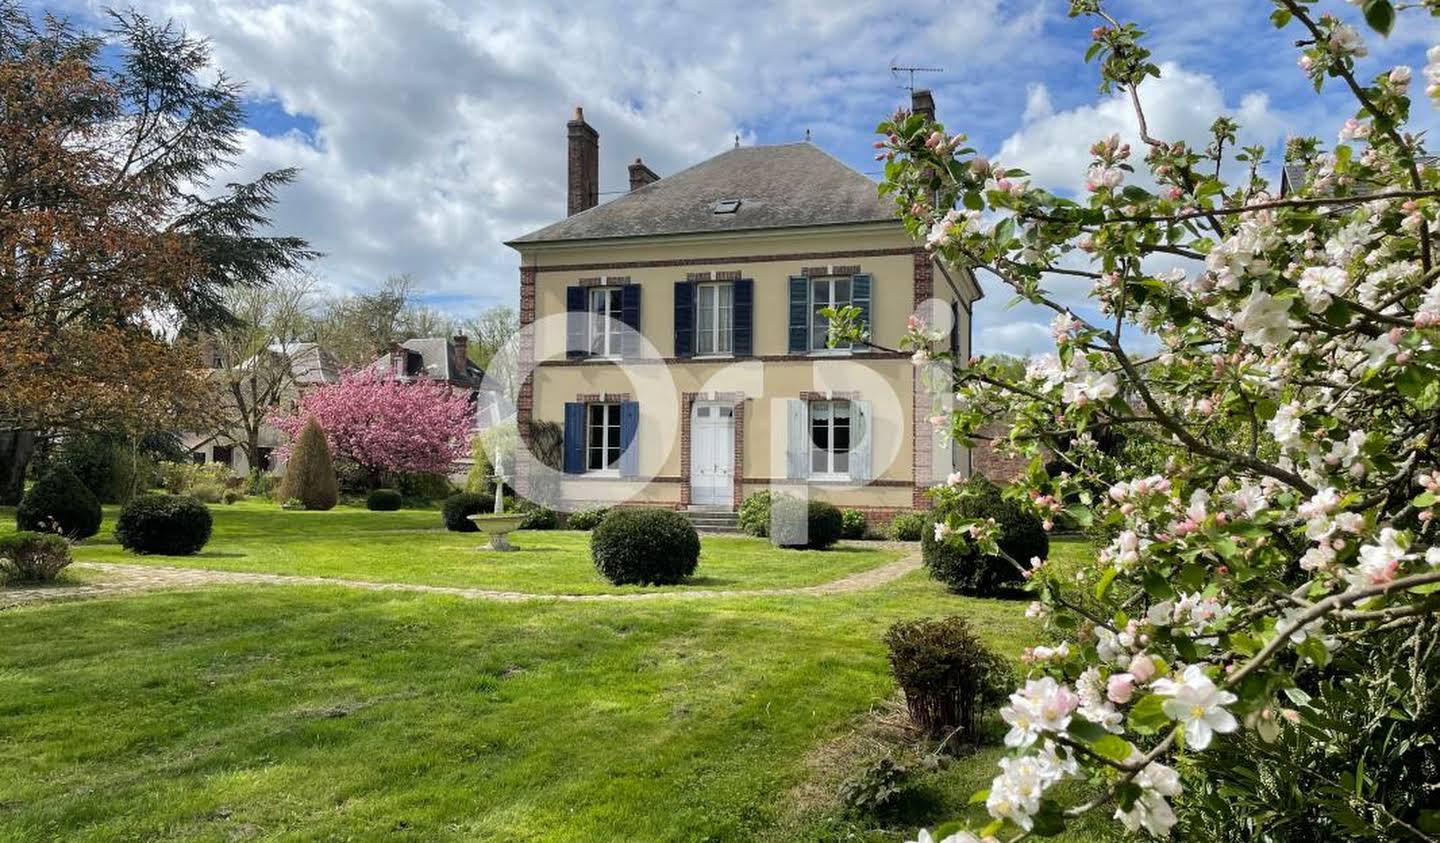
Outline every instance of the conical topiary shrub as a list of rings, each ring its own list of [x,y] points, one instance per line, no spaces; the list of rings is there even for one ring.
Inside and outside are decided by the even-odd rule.
[[[287,462],[280,493],[282,501],[299,500],[306,510],[327,510],[333,508],[338,501],[338,487],[329,449],[324,433],[315,419],[311,417],[301,430]]]
[[[72,539],[82,539],[92,536],[98,531],[102,518],[102,511],[98,499],[68,467],[57,466],[45,474],[32,486],[16,509],[16,521],[19,529],[40,532],[60,533]]]

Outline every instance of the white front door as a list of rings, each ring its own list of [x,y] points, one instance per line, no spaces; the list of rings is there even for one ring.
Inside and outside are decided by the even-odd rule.
[[[693,505],[729,507],[733,505],[734,405],[709,402],[696,402],[692,411],[691,430],[691,500]]]

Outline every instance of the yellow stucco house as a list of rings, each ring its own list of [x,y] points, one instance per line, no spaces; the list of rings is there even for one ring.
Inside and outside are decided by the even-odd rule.
[[[970,272],[940,265],[909,237],[875,183],[810,143],[738,147],[663,179],[638,160],[630,166],[631,191],[602,205],[598,200],[598,134],[578,110],[569,124],[569,217],[509,242],[521,257],[522,380],[516,406],[523,440],[532,418],[563,425],[564,463],[553,472],[531,457],[518,463],[520,488],[545,486],[554,506],[568,510],[597,505],[650,505],[710,512],[733,511],[747,494],[769,488],[862,510],[875,523],[924,504],[922,490],[957,470],[968,473],[970,454],[939,439],[930,423],[931,397],[919,386],[910,355],[867,346],[827,349],[825,307],[853,304],[867,314],[873,345],[894,349],[917,309],[936,327],[948,327],[951,346],[964,359],[970,355],[972,303],[982,295]]]

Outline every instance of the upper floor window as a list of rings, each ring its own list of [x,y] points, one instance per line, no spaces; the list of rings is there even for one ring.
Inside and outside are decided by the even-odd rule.
[[[730,354],[733,350],[733,285],[729,283],[702,283],[696,286],[696,353],[701,355],[714,354]]]
[[[592,472],[618,470],[621,452],[620,419],[620,405],[616,403],[591,403],[586,406],[586,470]]]
[[[810,299],[811,309],[810,350],[826,350],[829,325],[829,320],[821,313],[824,309],[850,306],[852,296],[851,277],[814,278],[811,282],[811,294]],[[849,348],[848,343],[836,347]]]
[[[844,400],[812,401],[809,405],[810,451],[810,473],[812,477],[848,477],[850,472],[851,432],[851,402]]]
[[[590,354],[600,356],[620,356],[622,350],[620,334],[622,315],[622,289],[618,287],[600,287],[589,290],[590,336]]]

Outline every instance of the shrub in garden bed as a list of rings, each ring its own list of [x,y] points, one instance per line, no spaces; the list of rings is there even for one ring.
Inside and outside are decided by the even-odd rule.
[[[521,500],[516,507],[516,511],[527,516],[520,528],[526,530],[553,530],[559,527],[559,515],[553,510],[526,500]]]
[[[992,596],[1022,582],[1022,575],[1012,562],[1001,556],[982,555],[970,545],[935,540],[935,524],[950,516],[981,519],[994,518],[1002,531],[998,543],[1001,550],[1024,566],[1033,558],[1046,559],[1049,549],[1049,540],[1040,518],[1011,501],[1005,500],[996,486],[982,476],[976,476],[961,486],[945,490],[938,498],[930,520],[921,536],[923,560],[933,578],[946,584],[952,591],[983,596]]]
[[[772,543],[781,547],[803,547],[809,549],[826,549],[840,539],[843,527],[843,517],[839,509],[833,505],[822,501],[805,501],[786,495],[778,495],[773,500],[771,534]]]
[[[221,499],[225,505],[229,505],[246,500],[246,494],[239,489],[226,489],[223,494]]]
[[[986,711],[1006,698],[1012,689],[1013,679],[1007,660],[987,649],[962,617],[953,616],[937,620],[927,619],[897,622],[885,634],[893,676],[905,695],[907,708],[914,724],[932,737],[943,738],[955,733],[954,741],[973,744],[979,743],[981,722]]]
[[[227,491],[220,485],[208,483],[203,483],[192,486],[188,493],[190,496],[203,503],[220,503]]]
[[[891,520],[888,530],[890,538],[897,541],[920,541],[927,524],[927,516],[919,512],[906,512],[898,514]]]
[[[841,537],[845,539],[864,539],[868,532],[868,522],[865,516],[861,511],[854,509],[844,509],[842,513],[842,524]]]
[[[599,524],[610,510],[604,507],[596,507],[571,513],[566,520],[566,525],[568,529],[585,531],[592,530]]]
[[[672,510],[636,508],[615,510],[607,515],[593,531],[591,537],[592,559],[598,571],[613,584],[665,585],[679,583],[690,577],[696,569],[700,548],[699,535],[684,514]]]
[[[371,511],[396,511],[400,509],[403,502],[403,496],[398,490],[390,489],[377,489],[372,491],[367,495],[366,502],[367,509]]]
[[[39,479],[25,495],[16,510],[16,521],[18,529],[41,532],[57,532],[72,539],[82,539],[95,535],[102,521],[102,511],[99,501],[71,470],[63,466],[56,466]]]
[[[329,448],[324,432],[317,422],[312,417],[301,429],[286,465],[286,472],[281,485],[280,498],[286,501],[298,499],[306,510],[329,510],[338,503],[338,486]]]
[[[476,532],[479,528],[467,517],[476,514],[494,513],[494,501],[492,497],[476,493],[462,492],[447,497],[442,506],[442,519],[447,530],[458,532]]]
[[[739,529],[750,535],[758,537],[768,537],[770,528],[772,503],[774,495],[769,491],[760,491],[747,496],[742,502],[738,513],[737,522]]]
[[[151,494],[133,498],[123,509],[116,523],[115,536],[121,546],[137,554],[191,555],[203,548],[210,538],[212,529],[212,516],[207,506],[193,497]]]
[[[11,579],[23,581],[51,581],[71,562],[71,551],[69,542],[59,534],[28,531],[0,534],[0,581]]]

